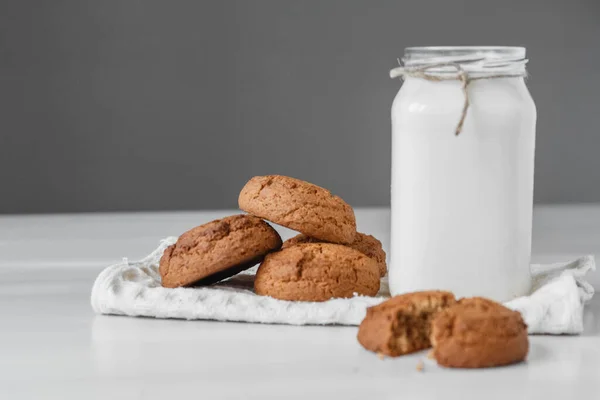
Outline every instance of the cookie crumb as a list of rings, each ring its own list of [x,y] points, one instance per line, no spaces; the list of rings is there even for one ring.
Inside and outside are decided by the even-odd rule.
[[[418,370],[416,371],[423,372],[424,368],[424,364],[422,360],[421,360],[417,363],[416,370]]]
[[[385,359],[385,355],[383,353],[379,352],[378,351],[377,356],[380,360],[384,360]]]
[[[435,358],[434,354],[434,350],[430,350],[427,354],[427,358],[433,360]]]

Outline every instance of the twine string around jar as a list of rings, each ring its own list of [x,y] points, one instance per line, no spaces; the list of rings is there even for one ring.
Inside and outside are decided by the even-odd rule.
[[[461,133],[467,114],[470,103],[468,91],[468,87],[471,81],[475,80],[520,77],[524,77],[526,72],[518,73],[501,73],[490,75],[472,76],[464,70],[462,66],[458,63],[452,62],[447,62],[411,67],[402,66],[395,68],[390,71],[390,76],[392,79],[400,77],[413,77],[435,82],[451,80],[458,80],[460,81],[464,99],[463,105],[459,120],[455,130],[456,137]],[[427,72],[429,69],[451,67],[457,70],[455,75],[433,75]],[[482,61],[480,59],[468,61]]]

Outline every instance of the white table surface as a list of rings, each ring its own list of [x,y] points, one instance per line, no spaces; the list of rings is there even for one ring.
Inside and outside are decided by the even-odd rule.
[[[274,398],[414,399],[519,398],[600,398],[600,296],[594,298],[585,313],[585,333],[580,336],[530,336],[531,349],[527,364],[484,370],[451,370],[439,368],[427,359],[423,373],[416,370],[417,363],[425,357],[425,353],[382,361],[357,345],[355,327],[301,327],[203,321],[181,321],[94,315],[89,304],[89,294],[94,279],[101,269],[124,256],[134,260],[148,253],[163,236],[176,235],[189,228],[230,213],[218,212],[143,213],[18,216],[0,216],[0,399],[155,399]],[[600,205],[537,207],[534,214],[533,262],[566,261],[582,254],[600,255]],[[380,237],[387,251],[389,242],[389,211],[384,209],[357,210],[359,230]],[[600,272],[589,278],[600,289]],[[292,234],[281,229],[284,239]]]

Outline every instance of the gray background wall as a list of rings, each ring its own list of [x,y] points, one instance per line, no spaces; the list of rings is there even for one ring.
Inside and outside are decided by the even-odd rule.
[[[0,213],[226,208],[235,207],[238,190],[251,175],[273,173],[288,174],[325,186],[356,206],[381,206],[389,204],[390,154],[389,108],[400,82],[388,79],[388,72],[407,45],[526,45],[530,61],[530,89],[539,107],[535,201],[547,203],[600,201],[600,169],[598,116],[600,112],[600,2],[595,0],[413,1],[242,1],[72,1],[0,1]]]

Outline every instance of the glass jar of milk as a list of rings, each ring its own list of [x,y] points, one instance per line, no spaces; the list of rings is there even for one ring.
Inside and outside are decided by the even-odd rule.
[[[530,267],[536,109],[525,83],[525,49],[520,47],[414,47],[405,49],[402,67],[398,68],[395,75],[403,75],[404,82],[392,105],[392,170],[391,201],[392,213],[389,281],[392,294],[434,289],[450,290],[457,296],[485,296],[502,302],[528,293],[531,284]]]

